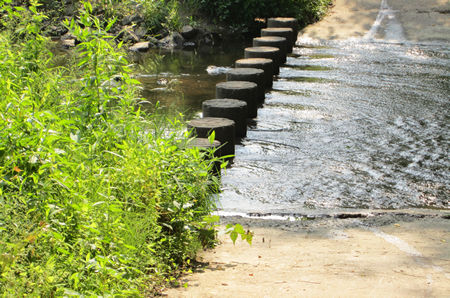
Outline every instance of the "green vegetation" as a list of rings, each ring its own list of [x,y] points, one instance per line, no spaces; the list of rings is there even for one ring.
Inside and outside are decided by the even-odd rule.
[[[207,16],[209,20],[222,24],[228,24],[229,27],[237,31],[244,31],[251,30],[255,23],[255,18],[265,18],[277,16],[290,17],[294,17],[298,19],[301,28],[320,19],[326,13],[328,8],[331,4],[333,0],[278,0],[280,1],[267,0],[190,0],[189,3]]]
[[[106,31],[114,24],[110,21],[103,27],[98,19],[92,16],[92,6],[86,1],[78,19],[66,24],[81,43],[77,46],[75,56],[63,67],[55,66],[46,38],[42,37],[39,26],[46,17],[38,12],[37,2],[31,1],[29,8],[13,7],[6,0],[0,7],[3,14],[0,36],[0,88],[2,96],[0,109],[0,294],[18,297],[26,295],[49,297],[65,295],[142,295],[157,283],[172,280],[175,272],[181,270],[200,247],[213,243],[215,235],[213,221],[209,214],[215,207],[210,195],[218,191],[218,179],[210,174],[211,166],[215,161],[205,162],[204,153],[196,148],[187,149],[188,140],[180,119],[168,118],[156,112],[146,114],[139,108],[138,83],[131,77],[129,65],[123,52]]]
[[[277,1],[269,0],[133,0],[92,0],[91,4],[93,13],[100,19],[117,18],[119,23],[125,18],[136,15],[141,16],[131,21],[136,25],[145,24],[152,34],[159,34],[162,28],[169,31],[178,31],[184,24],[199,25],[208,28],[213,24],[235,32],[248,32],[254,30],[257,26],[256,18],[265,18],[277,16],[296,17],[299,21],[299,26],[303,27],[320,19],[327,11],[333,0],[281,0]],[[82,2],[78,0],[41,0],[43,10],[50,17],[47,22],[58,27],[62,20],[77,15],[79,10],[82,6]],[[16,5],[28,3],[28,0],[15,0]],[[48,31],[53,26],[47,26]],[[116,31],[122,29],[117,26]]]

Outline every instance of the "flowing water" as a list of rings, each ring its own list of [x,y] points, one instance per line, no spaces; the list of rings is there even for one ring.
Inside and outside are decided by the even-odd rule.
[[[313,209],[318,210],[342,208],[391,208],[424,207],[448,208],[450,172],[449,148],[450,140],[449,102],[450,52],[447,44],[417,45],[413,44],[360,41],[318,42],[311,41],[294,50],[294,54],[281,69],[280,76],[274,83],[273,90],[267,94],[266,104],[259,112],[255,127],[249,131],[247,139],[237,148],[235,162],[223,178],[225,190],[221,196],[221,205],[224,212],[271,212],[308,213]]]
[[[218,197],[222,214],[253,213],[305,214],[351,208],[352,209],[449,208],[450,184],[450,162],[449,158],[450,138],[450,79],[450,48],[448,43],[412,43],[404,41],[399,23],[391,22],[392,28],[389,38],[377,40],[373,29],[365,38],[357,40],[319,42],[314,40],[300,40],[275,81],[272,90],[266,94],[266,100],[247,136],[237,148],[234,163],[223,176],[223,193]],[[200,102],[213,97],[216,83],[224,80],[223,75],[211,76],[205,70],[208,64],[230,67],[233,61],[244,56],[240,50],[224,56],[221,61],[202,60],[197,71],[181,73],[169,72],[162,76],[179,79],[189,93],[184,98],[193,98],[182,102],[182,108],[189,106],[198,113]],[[389,16],[389,8],[384,11]]]

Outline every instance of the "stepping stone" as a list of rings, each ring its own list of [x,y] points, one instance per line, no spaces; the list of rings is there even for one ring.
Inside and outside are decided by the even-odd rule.
[[[214,157],[220,157],[220,145],[221,145],[220,141],[216,140],[215,140],[211,143],[208,138],[195,138],[188,144],[187,148],[191,148],[195,147],[199,148],[200,151],[207,151],[210,149],[217,149],[214,153]],[[220,176],[221,166],[221,162],[219,161],[215,161],[211,168],[211,173],[216,176]],[[204,155],[205,160],[209,160],[213,156],[208,155]]]
[[[273,61],[272,59],[260,58],[249,58],[245,59],[240,59],[235,62],[235,67],[238,68],[253,68],[262,69],[264,72],[264,85],[265,89],[269,89],[272,87],[273,81]]]
[[[277,75],[278,73],[279,75],[279,68],[281,64],[281,52],[279,48],[275,47],[261,46],[263,47],[251,47],[245,48],[245,58],[261,58],[272,59],[274,65],[273,70],[273,74]]]
[[[256,83],[244,81],[229,81],[216,84],[216,98],[228,98],[241,100],[247,102],[247,118],[253,118],[257,117],[257,102],[258,86]]]
[[[294,32],[294,37],[296,41],[298,34],[298,20],[294,18],[286,17],[277,17],[275,18],[269,18],[267,22],[267,27],[270,28],[284,28],[289,27],[287,28],[292,28]]]
[[[266,46],[271,47],[275,47],[280,49],[280,63],[283,64],[286,62],[287,48],[288,47],[287,40],[286,38],[278,36],[268,36],[264,37],[258,37],[253,39],[253,46],[256,47],[261,47]]]
[[[237,139],[245,137],[247,133],[247,104],[245,101],[234,99],[222,98],[220,99],[215,99],[207,100],[202,103],[202,107],[203,117],[215,117],[226,118],[235,121],[235,135]]]
[[[188,130],[193,130],[194,135],[200,138],[208,138],[213,131],[215,132],[215,139],[219,141],[223,145],[220,149],[220,157],[230,155],[234,155],[235,151],[235,125],[234,121],[229,119],[224,118],[208,117],[192,120],[187,123]]]
[[[287,28],[267,28],[261,29],[261,35],[262,37],[267,36],[276,36],[285,37],[287,40],[288,48],[287,46],[287,51],[288,53],[292,53],[292,49],[295,44],[296,40],[293,29],[291,28],[285,27]]]
[[[265,81],[264,70],[255,68],[237,68],[229,70],[226,74],[226,81],[247,81],[255,83],[258,85],[258,90],[257,101],[260,105],[263,103],[265,98],[264,85]]]

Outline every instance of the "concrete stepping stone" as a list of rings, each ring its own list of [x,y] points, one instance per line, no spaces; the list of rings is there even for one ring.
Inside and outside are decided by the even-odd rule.
[[[202,107],[203,117],[215,117],[226,118],[235,121],[235,135],[237,139],[245,137],[247,133],[247,104],[245,101],[234,99],[222,98],[220,99],[215,99],[207,100],[202,103]]]
[[[247,118],[253,118],[257,117],[257,107],[258,105],[257,100],[258,86],[256,83],[245,81],[230,81],[226,82],[223,82],[216,84],[216,98],[228,98],[241,100],[247,102]]]
[[[298,34],[298,20],[294,18],[288,17],[277,17],[275,18],[269,18],[267,22],[267,27],[270,28],[284,28],[289,27],[287,28],[292,28],[294,32],[294,37],[296,41]]]
[[[236,61],[235,62],[235,67],[238,68],[253,68],[262,69],[264,72],[264,85],[265,89],[269,89],[272,87],[273,83],[273,67],[274,67],[272,59],[262,58],[249,58],[245,59],[240,59]]]
[[[226,74],[226,81],[247,81],[255,83],[258,85],[257,103],[260,104],[264,103],[265,95],[265,90],[264,85],[265,81],[264,70],[255,68],[237,68],[229,70]]]
[[[266,46],[271,47],[275,47],[280,49],[280,63],[282,64],[286,63],[287,50],[288,46],[286,37],[274,36],[266,36],[264,37],[258,37],[253,39],[253,46],[256,47],[262,47]]]
[[[292,49],[295,44],[296,40],[293,29],[291,28],[285,27],[287,28],[267,28],[261,29],[261,35],[262,37],[269,36],[276,36],[285,37],[287,40],[287,45],[288,43],[287,49],[287,53],[292,53]]]
[[[245,51],[245,58],[263,58],[272,59],[274,65],[273,70],[273,74],[278,75],[279,73],[279,68],[282,63],[281,62],[281,52],[279,48],[275,47],[262,46],[260,47],[251,47],[245,48],[244,53]]]
[[[224,118],[210,117],[206,117],[204,118],[191,120],[187,124],[188,129],[191,130],[192,129],[194,135],[200,138],[208,138],[213,131],[215,132],[215,139],[219,141],[222,145],[219,151],[220,156],[234,155],[235,151],[235,122],[232,120]]]

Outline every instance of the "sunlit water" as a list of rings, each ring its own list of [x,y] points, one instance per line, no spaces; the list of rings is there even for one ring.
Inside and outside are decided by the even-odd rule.
[[[258,115],[256,126],[250,130],[242,145],[237,147],[235,162],[223,177],[224,191],[220,199],[223,210],[229,212],[281,212],[304,213],[312,209],[363,208],[391,208],[424,207],[448,208],[450,172],[449,147],[450,141],[449,102],[450,50],[447,44],[420,45],[362,41],[328,42],[300,41],[301,44],[288,59]]]
[[[373,34],[360,40],[325,42],[301,39],[274,82],[273,89],[266,94],[266,100],[247,136],[237,148],[234,163],[223,175],[223,191],[219,197],[219,205],[224,214],[236,212],[289,213],[303,213],[350,208],[365,209],[410,208],[449,208],[450,182],[450,120],[449,109],[450,48],[448,43],[416,44],[398,41],[399,33],[394,40],[373,40]],[[224,75],[210,75],[205,69],[211,64],[222,67],[232,67],[234,60],[242,58],[244,52],[240,48],[226,53],[215,53],[199,59],[195,54],[174,54],[168,58],[181,65],[171,70],[169,66],[155,78],[143,78],[149,98],[157,96],[166,104],[172,103],[194,115],[200,111],[201,102],[214,97],[216,83],[225,79]],[[166,91],[177,95],[167,96],[157,88],[159,78],[178,81],[173,90]]]

